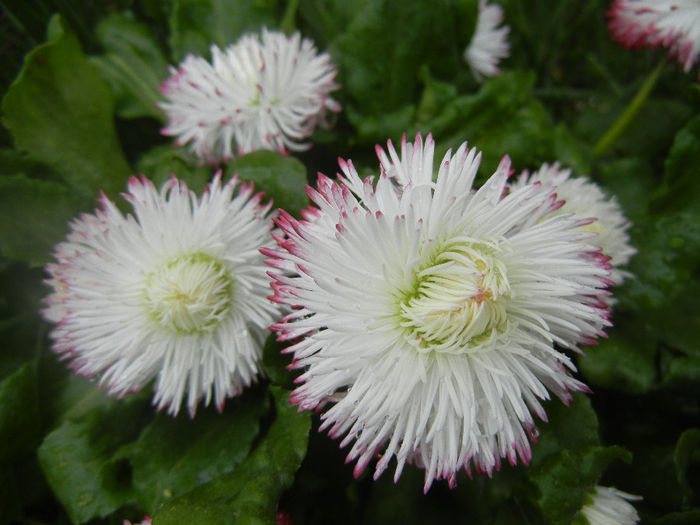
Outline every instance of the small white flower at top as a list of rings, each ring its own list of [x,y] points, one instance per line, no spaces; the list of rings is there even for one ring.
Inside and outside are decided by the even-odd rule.
[[[481,81],[484,76],[488,77],[497,76],[500,72],[498,65],[500,60],[509,56],[509,49],[508,34],[510,30],[509,26],[498,27],[503,22],[504,16],[503,8],[498,3],[488,3],[484,0],[479,1],[477,24],[470,43],[464,52],[464,59],[469,65],[476,79]]]
[[[47,265],[52,292],[45,300],[44,318],[57,324],[52,330],[53,348],[80,375],[100,378],[100,385],[106,385],[109,394],[119,397],[141,389],[155,378],[154,404],[175,416],[184,400],[192,417],[200,401],[208,405],[212,399],[220,410],[226,398],[239,394],[260,372],[261,349],[270,323],[277,318],[278,308],[267,300],[269,281],[259,248],[270,245],[272,221],[267,215],[271,204],[261,205],[261,194],[254,194],[253,185],[240,184],[235,176],[222,186],[219,174],[199,198],[174,176],[158,191],[146,177],[130,179],[125,197],[134,212],[126,216],[103,194],[100,199],[101,208],[74,220],[66,240],[55,247],[55,262]]]
[[[301,142],[313,132],[317,124],[328,126],[327,112],[339,113],[340,105],[328,94],[339,87],[335,82],[336,69],[327,53],[318,53],[312,41],[295,33],[289,37],[280,32],[263,29],[261,35],[247,34],[223,51],[215,45],[211,46],[212,63],[199,56],[188,55],[177,69],[170,67],[171,76],[161,85],[161,92],[169,100],[159,104],[169,120],[163,134],[177,137],[177,145],[190,144],[195,154],[205,162],[213,164],[256,150],[300,151],[308,148],[309,144]]]
[[[615,197],[606,195],[598,185],[586,177],[571,177],[571,169],[561,169],[559,162],[551,165],[545,163],[534,173],[523,172],[518,179],[509,185],[510,189],[520,188],[527,184],[539,184],[556,192],[557,198],[563,200],[565,204],[554,213],[573,213],[581,219],[591,218],[591,223],[583,228],[588,231],[595,232],[596,236],[584,241],[601,247],[600,256],[609,262],[611,269],[610,278],[617,286],[632,274],[620,268],[627,264],[636,251],[630,244],[628,230],[631,226]]]
[[[608,13],[609,20],[609,28],[614,39],[629,48],[652,47],[662,46],[669,49],[669,56],[677,58],[682,65],[685,72],[689,72],[700,57],[700,0],[614,0]]]
[[[614,487],[608,487],[596,486],[586,497],[586,501],[581,510],[581,514],[585,517],[589,525],[634,525],[640,520],[639,516],[635,508],[629,501],[637,501],[642,499],[641,497],[632,495],[619,490]]]
[[[338,182],[320,174],[316,188],[308,191],[314,205],[303,213],[301,221],[283,212],[277,222],[285,236],[275,236],[279,248],[262,250],[269,258],[275,301],[292,307],[293,311],[273,327],[281,340],[291,342],[292,367],[302,371],[290,400],[302,409],[323,410],[321,429],[328,429],[331,437],[342,437],[341,447],[352,444],[347,461],[356,461],[356,476],[376,457],[375,479],[396,459],[395,480],[408,461],[425,469],[425,491],[437,479],[447,479],[452,486],[460,469],[491,474],[504,457],[512,464],[531,459],[530,441],[536,438],[534,415],[546,421],[541,401],[553,393],[567,404],[572,400],[571,392],[588,388],[569,374],[576,368],[562,349],[578,350],[578,344],[593,344],[609,324],[607,306],[595,298],[610,284],[608,266],[597,254],[597,247],[580,241],[595,235],[582,229],[589,221],[551,213],[562,205],[552,190],[531,184],[505,194],[511,161],[505,157],[495,174],[477,190],[471,189],[482,156],[463,143],[453,156],[449,151],[434,171],[434,139],[417,136],[414,143],[403,141],[400,155],[389,142],[388,153],[378,147],[381,176],[361,180],[351,162],[341,161]]]

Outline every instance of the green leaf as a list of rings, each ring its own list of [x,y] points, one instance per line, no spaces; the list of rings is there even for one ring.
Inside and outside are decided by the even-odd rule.
[[[159,85],[168,75],[168,62],[147,26],[127,16],[115,14],[102,20],[96,29],[97,37],[105,50],[104,56],[91,57],[91,62],[98,67],[103,77],[109,84],[115,96],[117,113],[123,118],[152,117],[163,121],[164,117],[157,104],[162,98],[159,93]]]
[[[655,202],[657,207],[674,211],[691,206],[696,216],[700,214],[700,177],[698,177],[697,167],[700,163],[700,116],[696,116],[688,122],[686,126],[677,133],[670,151],[665,163],[665,174],[663,182],[657,192]]]
[[[53,246],[62,240],[68,230],[68,223],[84,206],[85,200],[64,185],[58,183],[27,178],[23,175],[0,177],[0,251],[5,257],[26,262],[31,266],[40,266],[47,262]]]
[[[175,418],[160,413],[151,424],[146,427],[133,447],[133,452],[130,456],[133,472],[134,487],[138,494],[139,501],[147,512],[153,513],[163,504],[198,486],[231,472],[247,457],[253,442],[259,431],[259,419],[269,408],[268,398],[258,399],[248,394],[242,399],[238,399],[229,405],[224,413],[219,413],[212,409],[199,411],[196,418],[191,419],[185,415]]]
[[[294,376],[287,368],[291,363],[291,357],[287,354],[280,353],[287,345],[276,341],[276,334],[270,334],[266,340],[263,349],[262,365],[265,373],[272,383],[276,385],[290,390],[294,388]]]
[[[36,48],[27,55],[23,69],[3,100],[3,123],[13,135],[16,148],[27,152],[31,159],[48,164],[76,190],[93,197],[101,189],[110,194],[121,190],[131,170],[121,152],[113,121],[113,100],[109,89],[93,66],[86,59],[74,34],[63,26],[60,17],[55,16],[50,24],[50,40]]]
[[[600,444],[598,433],[598,421],[594,410],[588,397],[581,393],[573,393],[573,401],[569,407],[558,400],[552,400],[544,405],[549,422],[538,425],[539,436],[537,445],[533,447],[533,453],[532,466],[536,467],[550,456],[558,453],[563,450],[580,451]]]
[[[40,420],[38,408],[39,398],[37,385],[36,362],[30,362],[19,368],[16,372],[0,382],[0,462],[15,459],[21,454],[31,451],[37,444],[39,437]]]
[[[578,358],[579,367],[586,378],[594,388],[600,386],[621,390],[632,393],[644,393],[650,390],[655,384],[657,380],[656,360],[656,344],[653,333],[639,328],[635,319],[623,319],[622,323],[618,322],[616,328],[609,332],[610,338],[599,340],[598,345],[586,348],[585,355]]]
[[[243,181],[254,182],[256,191],[264,191],[266,199],[273,198],[275,208],[282,208],[293,214],[306,207],[309,203],[305,188],[307,182],[305,166],[294,157],[282,155],[276,152],[260,150],[240,157],[226,168],[226,179],[236,173]]]
[[[689,510],[691,505],[691,499],[693,495],[693,486],[697,489],[697,467],[700,462],[700,428],[692,428],[684,431],[681,435],[677,442],[673,457],[678,483],[681,489],[682,495],[682,505],[685,510]],[[688,475],[689,466],[694,463],[696,467],[696,475],[694,480],[696,483],[691,485]]]
[[[96,517],[105,516],[130,501],[134,499],[128,464],[121,456],[119,448],[135,438],[143,421],[151,417],[151,409],[141,396],[134,396],[119,402],[114,401],[103,409],[90,412],[80,419],[68,420],[47,435],[38,450],[38,457],[47,480],[58,498],[63,503],[73,523],[82,523]]]
[[[179,62],[189,53],[209,57],[209,47],[213,44],[223,48],[233,43],[245,32],[259,31],[261,25],[273,29],[281,18],[283,4],[277,0],[238,0],[234,2],[226,0],[174,0],[170,21],[170,42],[174,61]]]
[[[631,455],[620,447],[606,447],[594,446],[579,452],[563,450],[558,454],[550,457],[541,465],[532,472],[531,479],[538,488],[540,493],[537,503],[545,517],[554,525],[570,525],[577,515],[584,504],[586,495],[593,489],[608,464],[615,460],[620,459],[627,461],[631,461]]]
[[[282,491],[290,486],[306,452],[310,422],[310,415],[298,413],[296,409],[288,404],[288,391],[273,386],[269,389],[275,397],[276,417],[266,435],[246,460],[231,473],[216,479],[174,500],[152,516],[155,522],[163,525],[187,523],[195,523],[203,525],[250,524],[274,524],[277,504]]]
[[[345,31],[334,44],[332,51],[339,63],[344,91],[357,115],[368,116],[394,112],[404,105],[409,104],[418,97],[420,86],[420,79],[417,73],[419,67],[425,63],[435,75],[453,78],[456,71],[467,71],[467,67],[462,60],[462,54],[470,40],[476,22],[477,2],[468,0],[453,2],[443,0],[433,1],[427,10],[424,3],[416,0],[397,2],[389,0],[370,0],[356,15]]]
[[[206,166],[195,166],[197,160],[184,148],[177,148],[172,145],[156,146],[144,154],[139,160],[137,166],[138,171],[154,182],[156,187],[160,187],[173,175],[187,183],[188,187],[200,195],[213,176],[212,169]]]

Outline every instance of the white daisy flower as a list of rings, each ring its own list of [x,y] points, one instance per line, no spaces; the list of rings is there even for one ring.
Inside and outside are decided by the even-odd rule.
[[[632,275],[619,267],[627,264],[636,251],[630,244],[628,230],[631,224],[626,218],[619,204],[614,196],[610,197],[604,193],[600,187],[586,177],[571,177],[571,169],[561,169],[559,162],[551,165],[544,163],[539,170],[530,175],[527,171],[522,173],[518,179],[510,185],[511,189],[522,187],[527,184],[539,184],[556,192],[557,198],[566,202],[562,207],[554,213],[572,213],[581,218],[595,218],[596,220],[583,227],[585,230],[597,233],[595,237],[585,240],[601,248],[603,258],[609,261],[611,272],[610,279],[619,284]]]
[[[236,196],[233,191],[240,182],[234,177],[222,186],[219,174],[199,199],[184,183],[173,177],[159,191],[145,178],[130,178],[125,198],[133,208],[133,215],[125,215],[103,194],[99,201],[102,208],[74,220],[66,240],[55,247],[55,263],[47,265],[52,293],[46,298],[45,319],[57,323],[52,332],[53,348],[78,374],[100,378],[100,385],[106,385],[109,393],[119,397],[142,388],[155,377],[154,405],[176,416],[184,397],[191,416],[202,398],[206,406],[213,399],[220,410],[226,398],[237,395],[259,374],[261,350],[270,323],[277,318],[278,308],[266,299],[270,284],[259,248],[272,243],[269,235],[273,222],[266,216],[272,204],[261,205],[261,194],[254,194],[253,185],[242,184]]]
[[[640,518],[634,506],[628,502],[641,500],[641,496],[635,496],[621,491],[613,487],[608,487],[596,486],[586,497],[586,502],[580,512],[586,519],[590,525],[632,525],[638,522]]]
[[[201,57],[188,55],[177,69],[170,67],[171,76],[161,85],[161,91],[168,101],[158,105],[165,111],[169,121],[162,133],[177,137],[177,145],[190,144],[195,154],[208,163],[214,163],[260,149],[287,151],[306,150],[310,144],[298,142],[309,136],[318,124],[328,125],[325,119],[327,111],[340,112],[340,105],[328,94],[339,87],[335,82],[336,69],[327,53],[319,53],[310,39],[303,39],[295,32],[290,38],[282,33],[263,28],[261,35],[245,34],[239,41],[222,51],[215,45],[211,47],[212,63]]]
[[[283,212],[277,223],[287,236],[276,236],[278,248],[261,250],[271,258],[274,299],[295,309],[272,328],[293,345],[285,350],[294,354],[292,368],[304,370],[290,399],[302,409],[324,409],[322,427],[333,437],[344,435],[341,448],[354,442],[347,460],[356,460],[355,475],[359,475],[374,456],[378,456],[375,480],[396,457],[395,480],[409,461],[425,468],[425,491],[435,479],[447,479],[452,486],[461,467],[491,474],[504,457],[512,464],[531,460],[530,440],[536,436],[533,415],[547,419],[539,400],[549,398],[549,390],[569,404],[572,390],[588,390],[569,374],[575,365],[554,346],[576,350],[579,343],[592,343],[609,323],[607,309],[595,298],[610,282],[593,246],[579,241],[593,235],[580,229],[585,222],[568,215],[546,216],[559,206],[553,192],[531,185],[504,195],[511,161],[505,157],[496,173],[476,192],[471,187],[482,156],[463,144],[454,155],[445,154],[434,181],[434,142],[429,135],[424,146],[420,134],[414,143],[402,142],[400,157],[389,142],[388,153],[377,147],[382,171],[375,185],[373,178],[361,180],[351,162],[342,162],[338,183],[320,174],[316,189],[308,189],[314,205],[298,220]]]
[[[613,38],[628,48],[651,47],[663,46],[669,49],[669,56],[677,58],[687,73],[696,64],[700,56],[700,1],[696,0],[614,0],[608,13],[610,30]]]
[[[498,66],[500,60],[509,56],[509,43],[507,39],[510,30],[509,26],[498,27],[503,22],[504,16],[503,8],[498,3],[488,3],[484,0],[480,0],[476,29],[470,43],[464,52],[463,57],[470,67],[474,76],[481,82],[483,76],[490,77],[500,74]]]

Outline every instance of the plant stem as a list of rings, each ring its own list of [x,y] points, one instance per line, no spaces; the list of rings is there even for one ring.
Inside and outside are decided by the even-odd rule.
[[[663,69],[664,63],[660,62],[657,66],[646,79],[635,96],[620,116],[599,140],[594,147],[593,153],[595,157],[600,157],[609,149],[624,131],[640,110],[656,83]]]
[[[299,4],[299,0],[288,0],[288,4],[285,11],[281,24],[281,29],[285,34],[290,35],[295,29],[295,18],[297,10]]]

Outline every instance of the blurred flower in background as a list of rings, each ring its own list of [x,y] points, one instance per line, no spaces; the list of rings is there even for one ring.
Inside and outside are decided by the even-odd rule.
[[[212,399],[220,409],[226,398],[239,394],[258,374],[261,349],[269,325],[279,312],[266,298],[269,286],[259,247],[268,245],[272,222],[266,216],[271,205],[260,205],[261,194],[254,195],[252,185],[242,184],[237,195],[231,198],[239,180],[234,178],[222,186],[218,175],[199,199],[184,183],[173,177],[158,191],[148,179],[131,178],[124,198],[132,205],[134,215],[124,215],[104,194],[100,199],[101,209],[73,220],[68,238],[54,248],[55,263],[47,265],[52,292],[47,298],[43,316],[56,324],[52,332],[53,348],[78,374],[90,377],[98,376],[110,394],[120,396],[139,390],[156,378],[154,404],[176,416],[184,397],[191,417],[201,399],[207,406]]]
[[[676,58],[683,66],[684,71],[688,72],[696,63],[700,55],[700,3],[696,0],[614,0],[608,13],[610,30],[614,39],[626,47],[633,48],[662,46],[669,49],[669,56]]]
[[[632,495],[616,489],[615,487],[610,487],[596,486],[586,497],[586,502],[581,510],[581,514],[583,515],[590,525],[633,525],[639,521],[639,516],[635,508],[629,501],[637,501],[642,499],[641,497]]]
[[[480,0],[477,24],[470,43],[464,52],[464,59],[469,65],[475,77],[480,81],[485,77],[497,76],[500,72],[498,65],[501,59],[508,57],[509,53],[509,43],[507,39],[510,28],[506,26],[498,27],[503,22],[504,14],[503,8],[498,3],[488,3],[484,0]]]
[[[215,45],[211,46],[212,62],[198,56],[188,55],[177,69],[170,67],[171,76],[161,85],[162,94],[169,100],[160,104],[168,119],[168,125],[162,130],[165,135],[176,136],[178,145],[190,144],[194,153],[204,161],[213,164],[259,149],[286,151],[297,151],[307,149],[310,144],[298,142],[308,137],[318,124],[328,125],[327,112],[340,112],[340,105],[328,94],[339,87],[335,82],[336,69],[327,53],[319,54],[312,42],[296,33],[289,37],[280,32],[263,29],[261,35],[247,34],[223,51]]]
[[[379,453],[375,480],[396,457],[395,480],[409,461],[425,469],[425,491],[437,479],[447,479],[452,486],[460,468],[491,474],[504,457],[512,464],[531,460],[530,440],[536,435],[533,413],[545,421],[547,416],[539,400],[548,399],[550,390],[565,403],[571,402],[571,392],[588,388],[569,374],[576,367],[555,345],[576,351],[578,344],[592,343],[609,323],[606,306],[594,298],[609,284],[607,265],[597,255],[597,247],[580,241],[593,235],[581,229],[587,222],[572,216],[551,214],[561,205],[551,188],[531,184],[504,195],[511,162],[505,157],[496,172],[479,190],[471,189],[482,156],[463,143],[454,155],[445,154],[433,183],[434,140],[417,136],[414,143],[403,141],[400,156],[389,142],[388,153],[377,147],[382,172],[374,187],[372,178],[361,180],[350,162],[341,162],[342,175],[337,183],[321,175],[310,196],[315,205],[299,221],[284,212],[277,223],[287,236],[277,238],[279,249],[263,249],[273,267],[275,300],[296,309],[273,327],[290,346],[286,351],[294,354],[293,368],[304,370],[290,399],[302,409],[326,409],[321,418],[331,437],[344,436],[341,447],[354,442],[347,459],[356,461],[355,476]]]
[[[626,265],[636,252],[635,248],[631,246],[628,231],[631,225],[625,217],[621,208],[615,197],[606,195],[598,185],[585,177],[571,177],[571,169],[562,169],[558,163],[551,165],[544,163],[539,170],[531,174],[525,172],[513,183],[508,186],[512,189],[520,188],[527,184],[539,184],[556,192],[557,198],[566,202],[556,213],[572,213],[581,219],[596,219],[583,228],[588,231],[594,232],[598,235],[584,241],[601,247],[601,257],[609,261],[611,273],[610,278],[616,285],[621,284],[630,274],[619,267]]]

